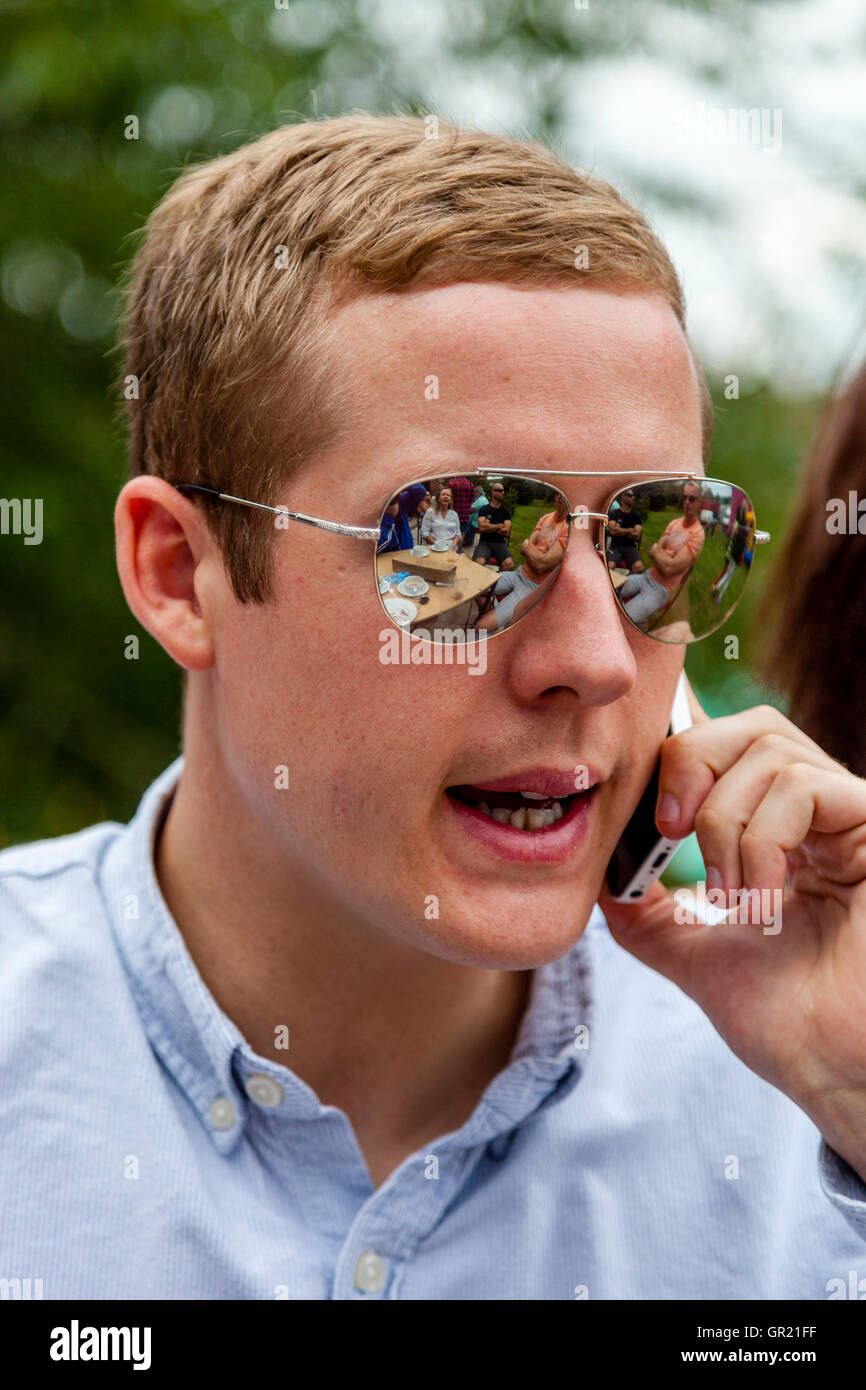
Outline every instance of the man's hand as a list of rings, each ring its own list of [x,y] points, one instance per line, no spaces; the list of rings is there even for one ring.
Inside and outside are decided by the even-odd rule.
[[[614,903],[605,886],[598,900],[615,940],[642,961],[671,979],[698,1003],[735,1054],[755,1072],[791,1097],[811,1118],[827,1141],[866,1180],[866,783],[830,757],[777,710],[766,705],[710,721],[689,690],[695,727],[664,741],[655,821],[663,834],[680,839],[695,830],[707,870],[707,891],[721,889],[733,911],[718,925],[684,922],[684,900],[677,902],[658,881],[636,905]],[[753,890],[751,912],[736,908],[744,890]]]

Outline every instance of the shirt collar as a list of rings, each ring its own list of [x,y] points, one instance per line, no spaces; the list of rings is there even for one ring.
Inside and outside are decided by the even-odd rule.
[[[189,1099],[216,1148],[226,1155],[237,1147],[252,1116],[262,1117],[262,1106],[253,1103],[247,1090],[251,1078],[269,1077],[283,1095],[266,1109],[271,1118],[315,1119],[331,1108],[321,1105],[314,1091],[287,1067],[257,1055],[207,989],[163,897],[154,868],[155,837],[184,766],[180,757],[148,788],[131,823],[112,841],[101,867],[101,883],[107,911],[134,998],[152,1047]],[[508,1065],[492,1080],[467,1123],[448,1140],[456,1146],[468,1147],[504,1136],[533,1114],[567,1095],[581,1076],[593,1013],[592,963],[587,931],[563,958],[534,969],[527,1006]]]

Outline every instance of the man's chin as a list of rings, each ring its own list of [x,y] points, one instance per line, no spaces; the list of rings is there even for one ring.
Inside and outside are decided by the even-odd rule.
[[[441,900],[438,917],[425,920],[420,931],[417,923],[413,935],[418,948],[455,963],[490,970],[530,970],[561,958],[569,952],[584,932],[598,895],[580,889],[570,891],[566,897],[561,891],[517,892],[494,892],[485,900],[478,889],[453,910],[449,909],[450,893]]]

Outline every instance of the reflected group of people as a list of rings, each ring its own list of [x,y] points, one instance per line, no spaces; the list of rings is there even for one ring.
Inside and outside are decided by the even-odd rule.
[[[456,476],[412,483],[393,498],[383,515],[378,554],[404,554],[407,567],[420,574],[419,558],[428,551],[452,552],[472,566],[458,570],[453,604],[438,594],[427,614],[411,620],[419,628],[454,625],[489,632],[506,629],[539,600],[565,557],[569,533],[569,503],[558,489],[537,479]],[[707,605],[721,606],[737,572],[751,563],[755,521],[749,500],[739,489],[710,480],[658,480],[626,487],[610,506],[606,528],[606,559],[618,601],[635,626],[671,641],[692,641],[695,617],[705,628]],[[689,583],[709,539],[708,561],[699,567],[700,583]],[[479,582],[477,567],[493,574]]]
[[[465,624],[484,632],[495,631],[509,625],[537,598],[539,588],[547,584],[564,557],[568,531],[568,508],[566,500],[556,489],[539,483],[522,519],[522,528],[531,527],[530,534],[518,541],[513,534],[514,510],[506,501],[506,484],[494,479],[487,484],[461,475],[448,480],[436,479],[411,484],[392,500],[383,516],[378,547],[379,556],[405,551],[407,565],[418,559],[413,548],[424,545],[442,552],[445,547],[491,574],[488,582],[481,581],[471,602],[461,603],[439,617],[443,624],[465,618]],[[461,582],[465,589],[468,571],[462,571]]]
[[[489,497],[483,485],[464,476],[456,476],[446,484],[440,480],[412,484],[390,503],[382,520],[378,554],[408,549],[417,544],[447,545],[459,554],[466,554],[476,562],[506,570],[513,568],[514,562],[509,546],[513,512],[504,503],[505,490],[501,483],[492,483]]]

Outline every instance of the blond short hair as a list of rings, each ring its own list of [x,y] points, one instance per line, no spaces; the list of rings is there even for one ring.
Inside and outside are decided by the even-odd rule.
[[[685,333],[685,300],[671,260],[643,217],[607,183],[574,169],[541,144],[439,123],[433,139],[429,117],[357,115],[286,125],[227,155],[184,170],[151,214],[125,285],[122,376],[138,381],[138,398],[126,400],[132,471],[206,486],[273,504],[286,478],[317,450],[338,436],[348,416],[347,388],[335,370],[326,314],[335,304],[365,294],[465,280],[609,285],[657,293],[669,303]],[[203,502],[238,599],[261,601],[269,597],[274,531],[261,512]],[[692,349],[700,389],[705,459],[712,431],[712,405],[701,365]]]

